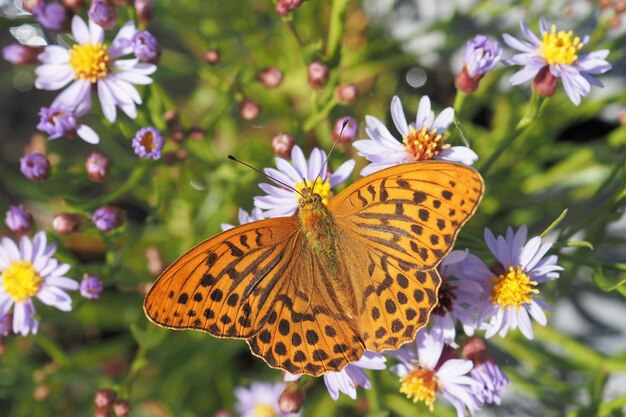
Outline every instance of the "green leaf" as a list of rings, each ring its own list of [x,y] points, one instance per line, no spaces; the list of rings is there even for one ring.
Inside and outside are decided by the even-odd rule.
[[[593,279],[597,286],[602,290],[606,292],[617,291],[622,295],[626,296],[626,288],[622,285],[626,283],[626,275],[620,268],[621,264],[616,264],[614,268],[615,273],[620,273],[620,275],[616,277],[611,276],[611,273],[601,266],[597,268],[593,275]]]

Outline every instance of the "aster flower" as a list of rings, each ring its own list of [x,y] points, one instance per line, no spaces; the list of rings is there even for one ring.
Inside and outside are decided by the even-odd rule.
[[[109,206],[103,206],[94,211],[92,216],[92,220],[96,227],[101,231],[108,232],[115,229],[119,227],[123,224],[124,220],[124,213],[119,209],[115,207]]]
[[[133,39],[133,49],[135,56],[143,62],[157,62],[161,52],[158,42],[154,36],[149,31],[141,31],[136,34]]]
[[[452,146],[445,144],[447,137],[443,133],[449,126],[454,118],[454,110],[449,107],[443,110],[436,118],[431,108],[430,99],[425,95],[420,101],[415,122],[408,125],[401,102],[398,96],[394,96],[391,103],[391,113],[393,121],[402,138],[402,142],[397,140],[380,120],[372,116],[366,116],[366,132],[369,138],[353,142],[360,155],[365,157],[371,163],[360,172],[364,176],[393,165],[421,160],[436,159],[458,162],[470,165],[479,158],[471,149],[464,146]]]
[[[363,369],[368,369],[381,370],[386,368],[386,358],[377,353],[371,352],[365,352],[360,359],[347,365],[344,369],[339,372],[331,372],[324,374],[323,378],[329,394],[334,401],[338,400],[340,391],[355,400],[357,396],[357,387],[361,386],[365,389],[371,389],[371,382],[368,376]],[[286,372],[284,379],[289,382],[297,380],[303,375],[294,375]]]
[[[429,332],[423,329],[418,332],[415,343],[405,345],[399,349],[390,353],[401,362],[391,367],[391,371],[400,377],[401,385],[400,391],[415,402],[422,401],[433,411],[436,399],[440,395],[455,407],[458,417],[464,417],[466,409],[472,414],[481,406],[473,391],[480,387],[480,383],[475,380],[468,375],[473,366],[471,361],[462,359],[447,359],[442,357],[445,346],[442,333],[436,330]]]
[[[32,227],[33,223],[33,218],[31,214],[27,211],[26,211],[22,205],[16,206],[10,205],[6,213],[5,220],[6,225],[10,231],[19,235],[25,233]]]
[[[114,28],[116,24],[116,13],[114,5],[108,0],[93,0],[90,7],[88,11],[88,17],[97,24],[105,29],[109,30]]]
[[[454,341],[456,336],[456,324],[458,320],[461,324],[466,335],[472,336],[477,326],[476,315],[476,308],[479,304],[483,291],[481,285],[475,281],[456,279],[458,268],[462,260],[468,256],[468,252],[462,251],[451,251],[438,268],[443,281],[438,291],[438,303],[432,311],[430,316],[431,330],[436,330],[442,332],[444,343],[457,347]]]
[[[85,274],[81,282],[79,287],[81,295],[86,298],[92,300],[99,298],[103,290],[103,285],[101,280],[97,276]]]
[[[246,224],[255,221],[260,220],[264,218],[263,212],[257,208],[253,208],[251,212],[249,213],[244,210],[240,208],[238,212],[238,216],[239,224],[240,225]],[[234,225],[223,223],[221,226],[222,231],[225,231],[235,227]]]
[[[39,111],[40,121],[37,126],[40,131],[47,133],[50,140],[59,138],[63,136],[70,136],[77,135],[88,143],[95,144],[99,142],[99,135],[91,128],[84,124],[78,124],[77,118],[81,116],[71,111],[64,110],[63,108],[43,107]]]
[[[351,160],[346,161],[333,173],[329,175],[324,164],[326,157],[325,152],[316,148],[312,151],[308,162],[299,146],[294,146],[291,152],[291,163],[279,157],[275,158],[277,169],[269,168],[263,169],[267,175],[292,187],[299,191],[306,187],[310,187],[320,173],[319,177],[314,186],[314,192],[322,196],[324,204],[328,204],[333,194],[332,190],[348,178],[354,167],[355,162]],[[299,194],[282,186],[277,186],[261,183],[260,187],[267,195],[254,198],[254,203],[257,208],[264,210],[264,217],[288,216],[295,214],[298,208]]]
[[[131,118],[136,118],[136,104],[142,104],[142,99],[133,84],[150,84],[153,80],[148,76],[156,70],[156,65],[141,62],[137,59],[118,59],[125,55],[133,53],[132,40],[137,31],[132,20],[126,23],[109,46],[104,43],[104,29],[90,19],[89,26],[77,15],[72,19],[72,33],[77,43],[70,49],[60,46],[46,46],[44,52],[38,58],[44,63],[36,69],[37,76],[35,83],[37,88],[48,90],[60,89],[71,83],[52,103],[51,108],[60,108],[80,114],[86,113],[91,107],[91,93],[92,87],[96,88],[104,116],[113,123],[117,116],[116,107],[118,107]]]
[[[468,359],[472,361],[474,366],[469,375],[482,385],[474,390],[477,398],[481,404],[492,404],[501,405],[500,392],[510,384],[510,380],[506,376],[494,360],[489,357],[487,353],[487,347],[483,339],[475,336],[467,339],[463,342],[462,352]]]
[[[550,25],[542,18],[540,24],[541,40],[528,28],[524,22],[520,22],[521,29],[527,41],[519,40],[508,34],[503,35],[505,43],[509,46],[521,52],[504,61],[507,65],[520,65],[525,67],[513,75],[510,80],[511,84],[516,85],[535,79],[535,86],[539,82],[544,85],[553,86],[542,93],[545,97],[551,95],[556,87],[556,78],[561,78],[566,94],[575,105],[580,105],[581,97],[589,94],[591,85],[602,87],[602,85],[593,75],[605,73],[610,70],[612,66],[604,59],[609,55],[609,50],[600,50],[585,54],[579,53],[589,40],[588,35],[581,39],[571,32],[557,31],[556,25]]]
[[[138,131],[133,140],[132,144],[135,154],[143,158],[151,158],[156,160],[160,159],[164,141],[163,135],[154,127],[144,127]]]
[[[475,38],[467,42],[464,57],[464,65],[462,71],[455,77],[455,86],[466,94],[475,91],[478,87],[480,80],[486,73],[494,68],[498,63],[502,54],[502,50],[496,41],[493,41],[486,36],[478,34]]]
[[[556,279],[563,268],[557,265],[557,255],[545,256],[553,244],[543,242],[540,236],[536,236],[527,241],[527,229],[524,225],[516,233],[509,227],[505,236],[495,237],[489,229],[485,229],[485,240],[490,250],[496,258],[497,264],[490,269],[478,258],[470,254],[459,267],[459,276],[481,283],[485,289],[484,298],[479,309],[479,321],[484,321],[487,326],[486,337],[489,338],[497,334],[503,337],[511,330],[519,328],[523,335],[529,339],[534,337],[530,316],[540,325],[545,326],[547,321],[544,309],[550,309],[549,305],[536,297],[539,292],[537,285]]]
[[[29,179],[35,181],[42,181],[48,178],[50,174],[50,163],[45,155],[38,153],[26,153],[20,160],[20,171]]]
[[[46,29],[54,31],[59,31],[63,29],[67,20],[67,16],[66,9],[60,3],[43,3],[32,10],[33,15],[38,22]]]
[[[286,417],[299,416],[301,413],[287,414],[281,412],[278,406],[278,400],[285,387],[284,383],[276,383],[276,384],[260,382],[253,382],[249,388],[241,387],[237,387],[235,390],[236,403],[235,408],[240,417],[246,417],[270,416],[281,417]]]
[[[13,332],[24,335],[37,333],[38,322],[33,316],[36,310],[32,299],[35,297],[45,304],[55,307],[63,311],[70,311],[72,307],[70,298],[65,290],[77,290],[79,286],[76,281],[65,276],[71,267],[67,264],[60,263],[53,256],[56,250],[56,245],[47,243],[46,234],[42,231],[38,231],[34,236],[32,240],[24,235],[20,240],[18,245],[12,240],[5,237],[1,239],[0,250],[0,317],[8,314],[13,306]]]

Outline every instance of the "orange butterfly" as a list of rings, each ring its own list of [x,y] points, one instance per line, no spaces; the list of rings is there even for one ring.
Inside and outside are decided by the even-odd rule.
[[[296,374],[302,373],[317,376],[333,371],[339,371],[349,363],[358,360],[366,350],[377,352],[396,348],[414,339],[416,332],[426,324],[435,305],[441,280],[436,267],[451,249],[461,227],[473,215],[482,196],[484,184],[480,175],[471,167],[443,161],[422,161],[393,166],[359,179],[336,196],[325,207],[320,196],[307,187],[302,190],[298,212],[295,216],[264,219],[233,228],[206,240],[187,252],[165,270],[147,295],[144,305],[145,313],[152,322],[168,328],[201,330],[218,337],[246,339],[253,353],[263,359],[271,366]]]

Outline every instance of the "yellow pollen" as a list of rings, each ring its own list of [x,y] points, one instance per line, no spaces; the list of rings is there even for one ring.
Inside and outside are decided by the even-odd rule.
[[[428,406],[430,411],[434,412],[434,404],[439,388],[439,383],[433,370],[419,368],[411,372],[400,379],[401,383],[400,392],[404,394],[415,403],[419,401],[423,402]]]
[[[94,83],[108,75],[108,65],[110,58],[107,52],[107,47],[103,44],[93,44],[89,43],[83,45],[79,44],[75,44],[69,52],[70,56],[69,64],[74,71],[74,78],[87,80]]]
[[[409,126],[409,133],[407,136],[403,136],[403,141],[407,154],[414,160],[428,160],[439,154],[444,149],[447,147],[444,143],[448,137],[441,134],[437,134],[437,129],[429,130],[428,127],[424,127],[418,131],[413,126]]]
[[[268,404],[258,404],[254,406],[253,413],[254,417],[277,417],[278,413],[276,412],[275,408]]]
[[[578,59],[577,52],[584,46],[579,37],[574,37],[573,32],[557,31],[555,25],[551,25],[550,32],[542,32],[543,37],[541,42],[540,51],[541,54],[550,65],[559,64],[565,64],[570,65]]]
[[[17,303],[22,302],[37,294],[41,286],[41,278],[30,261],[14,261],[2,274],[2,282],[6,293]]]
[[[146,151],[148,153],[152,151],[155,145],[154,143],[154,139],[153,134],[151,131],[147,131],[141,138],[140,142],[143,147]]]
[[[313,189],[313,193],[321,196],[323,204],[327,205],[330,200],[333,196],[330,183],[328,180],[323,181],[317,180]],[[301,192],[305,188],[311,188],[313,182],[309,180],[305,180],[296,184],[295,187],[298,192]]]
[[[510,266],[508,273],[497,276],[492,278],[493,286],[490,300],[494,303],[500,305],[501,309],[509,306],[513,306],[517,309],[524,304],[529,303],[532,299],[532,295],[540,292],[535,288],[537,281],[531,281],[529,276],[524,273],[520,267],[514,268]]]

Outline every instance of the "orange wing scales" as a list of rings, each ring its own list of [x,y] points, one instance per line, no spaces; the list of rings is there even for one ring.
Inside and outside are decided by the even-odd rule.
[[[436,267],[451,249],[459,230],[475,211],[483,192],[483,181],[479,174],[469,167],[446,162],[429,161],[395,166],[360,179],[333,198],[328,206],[335,239],[336,266],[331,268],[319,259],[304,238],[297,217],[267,219],[243,225],[222,233],[196,246],[171,265],[159,278],[147,296],[144,306],[147,316],[156,324],[175,329],[195,329],[208,332],[214,336],[246,339],[252,352],[272,366],[296,374],[303,373],[315,376],[343,369],[347,364],[360,358],[366,349],[378,352],[396,348],[413,339],[418,330],[425,326],[435,305],[441,280]]]

